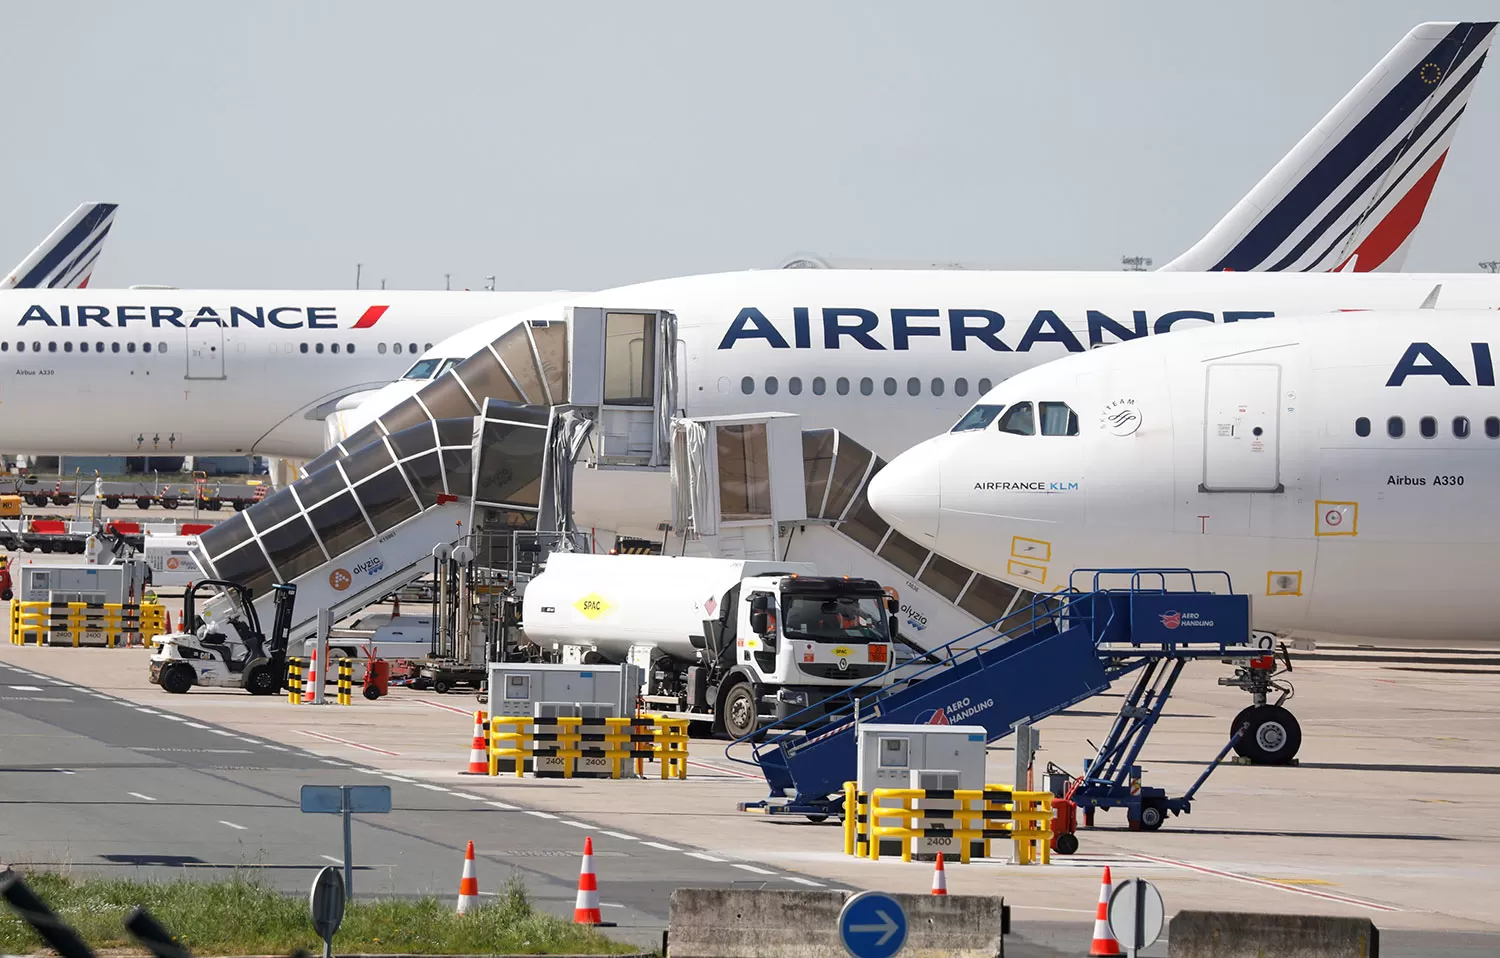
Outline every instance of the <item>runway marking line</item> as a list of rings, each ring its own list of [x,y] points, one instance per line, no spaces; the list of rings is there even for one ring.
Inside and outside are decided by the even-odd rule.
[[[319,856],[337,865],[343,865],[343,860],[332,856],[326,855]]]
[[[516,806],[510,805],[506,803],[497,801],[487,801],[487,804],[502,810],[518,810]]]
[[[185,717],[169,713],[163,712],[159,715],[173,721],[183,722],[187,721]]]
[[[639,838],[628,834],[615,831],[602,830],[601,833],[607,835],[627,841],[639,841]]]
[[[818,882],[810,879],[804,878],[798,876],[786,875],[785,878],[790,881],[813,887],[826,887],[824,883]]]
[[[441,786],[419,782],[413,782],[414,786],[423,789],[444,793],[450,793],[451,790]]]
[[[206,730],[208,730],[209,726],[197,722],[187,721],[186,724],[190,727]]]
[[[659,842],[642,840],[641,844],[666,851],[681,851],[682,849]]]
[[[219,823],[237,830],[248,830],[247,826],[240,825],[226,820],[219,820]]]
[[[135,710],[144,714],[153,715],[159,715],[159,712],[146,707],[136,706]]]
[[[536,817],[548,819],[557,819],[557,816],[547,812],[532,810],[523,810],[525,813]]]
[[[69,775],[73,775],[76,774],[76,771],[68,769],[62,768],[54,768],[53,771],[54,771]]]
[[[227,730],[219,729],[209,729],[215,734],[228,737],[238,737],[235,733]]]
[[[469,793],[457,792],[452,792],[453,796],[475,801],[486,801],[485,797]]]
[[[472,711],[427,700],[417,700],[419,704],[461,714],[472,716]]]
[[[1387,913],[1394,913],[1404,911],[1400,907],[1384,905],[1371,901],[1249,876],[1188,862],[1137,853],[1133,857],[1142,860],[1159,863],[1214,876],[1275,889],[1291,893],[1305,895]]]
[[[573,827],[588,830],[592,830],[593,826],[585,823],[569,820],[561,820],[561,823]]]
[[[698,852],[687,852],[686,856],[709,862],[718,863],[723,863],[728,860],[721,858],[706,853]]]
[[[274,750],[279,751],[287,751],[289,750],[285,747],[268,743],[264,743],[265,748]]]
[[[399,753],[374,747],[309,730],[295,729],[298,733],[323,740],[393,757],[399,757]]]
[[[414,784],[414,780],[393,775],[384,775],[385,778],[390,781],[406,784]]]
[[[158,799],[140,793],[132,792],[128,792],[127,794],[142,800],[150,802],[154,802]]]
[[[775,875],[773,871],[756,866],[743,863],[731,863],[732,867],[744,870],[761,875]]]
[[[44,690],[40,686],[20,685],[10,685],[9,688],[18,691],[22,691],[39,692]]]

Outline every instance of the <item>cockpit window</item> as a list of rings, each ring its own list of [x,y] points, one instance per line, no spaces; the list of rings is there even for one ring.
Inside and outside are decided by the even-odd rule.
[[[1043,436],[1075,436],[1079,434],[1078,418],[1075,412],[1064,402],[1044,402],[1039,403]]]
[[[1025,436],[1031,436],[1035,434],[1035,418],[1032,403],[1028,402],[1012,404],[998,424],[998,431]]]
[[[434,358],[420,360],[411,367],[402,378],[418,380],[428,380],[433,378],[437,373],[441,360]]]
[[[950,431],[955,432],[981,430],[990,425],[1003,409],[1003,405],[980,404],[971,408]]]
[[[436,371],[435,375],[439,375],[451,368],[459,364],[462,360],[461,358],[450,358],[442,361],[440,368]]]

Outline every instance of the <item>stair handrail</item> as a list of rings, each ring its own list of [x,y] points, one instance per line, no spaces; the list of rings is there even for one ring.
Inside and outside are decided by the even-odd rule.
[[[817,725],[835,725],[846,708],[851,713],[859,691],[873,685],[878,685],[872,698],[879,698],[884,691],[910,684],[930,671],[956,664],[955,644],[1017,615],[1013,612],[980,626],[929,651],[928,656],[909,660],[884,672],[843,688],[817,703],[809,705],[767,726],[733,740],[725,746],[726,759],[740,764],[760,766],[762,752],[775,747],[794,735]],[[1031,619],[1001,631],[977,644],[958,651],[961,655],[975,654],[1003,640],[1011,640],[1034,631],[1039,622],[1067,615],[1066,610],[1085,595],[1072,595],[1067,587],[1048,593],[1038,593],[1028,607]],[[820,713],[798,725],[783,729],[773,738],[766,738],[768,732],[814,710]],[[752,745],[752,761],[730,754],[733,746],[749,741]],[[892,673],[922,662],[922,668],[900,680],[891,680]],[[831,711],[826,708],[829,700],[842,697],[846,700]],[[935,662],[928,660],[945,651],[948,660]],[[1049,604],[1070,595],[1054,609]],[[1072,616],[1082,619],[1091,618],[1073,611]]]

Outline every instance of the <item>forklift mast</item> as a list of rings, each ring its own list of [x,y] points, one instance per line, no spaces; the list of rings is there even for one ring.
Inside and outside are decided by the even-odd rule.
[[[272,586],[275,593],[275,617],[266,648],[266,655],[271,658],[284,658],[289,644],[289,637],[293,619],[293,613],[297,588],[295,584],[283,583]]]

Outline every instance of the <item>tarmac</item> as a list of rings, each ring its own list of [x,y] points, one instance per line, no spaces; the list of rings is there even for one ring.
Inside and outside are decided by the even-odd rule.
[[[726,755],[724,742],[693,740],[688,780],[546,780],[465,776],[475,698],[399,689],[380,701],[310,707],[233,691],[197,689],[175,697],[148,683],[146,650],[14,647],[0,644],[0,846],[9,861],[116,873],[199,874],[254,867],[287,891],[304,892],[316,868],[341,855],[338,818],[298,813],[300,784],[390,783],[396,807],[391,815],[356,820],[356,890],[362,893],[455,895],[465,841],[476,841],[482,890],[493,893],[512,873],[522,878],[541,907],[570,914],[583,835],[593,835],[606,914],[632,942],[659,943],[671,887],[702,884],[927,891],[931,865],[845,858],[838,824],[739,814],[736,803],[766,797],[759,774]],[[1096,828],[1080,831],[1080,853],[1037,867],[987,861],[948,865],[951,892],[1003,895],[1014,911],[1010,955],[1082,954],[1087,947],[1103,864],[1119,879],[1141,875],[1157,884],[1171,913],[1183,908],[1370,916],[1381,929],[1386,955],[1491,955],[1500,950],[1500,792],[1500,670],[1478,657],[1433,663],[1388,653],[1359,656],[1294,654],[1296,696],[1289,704],[1305,731],[1299,767],[1220,766],[1208,781],[1189,816],[1169,819],[1160,832],[1130,832],[1121,812],[1101,813]],[[1180,794],[1221,747],[1245,694],[1214,684],[1229,667],[1206,663],[1187,669],[1165,717],[1142,755],[1146,783]],[[1042,722],[1038,772],[1050,760],[1074,772],[1106,730],[1120,699],[1110,693]],[[991,782],[1009,782],[1013,754],[1001,746],[990,752]]]

